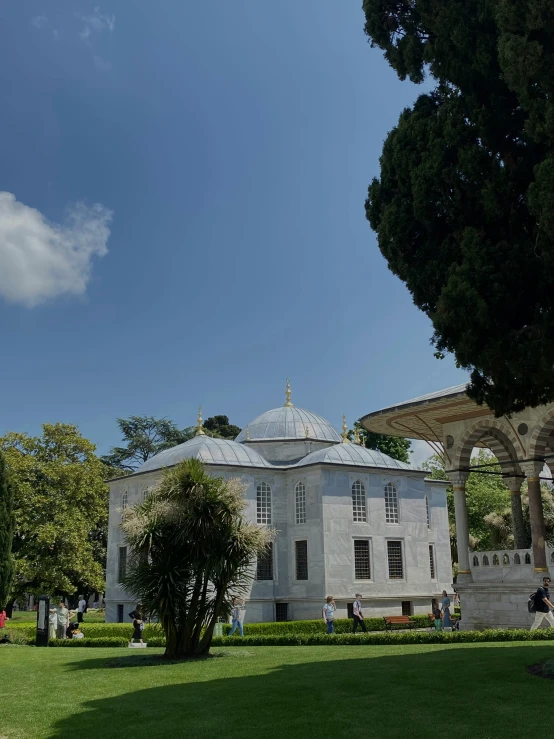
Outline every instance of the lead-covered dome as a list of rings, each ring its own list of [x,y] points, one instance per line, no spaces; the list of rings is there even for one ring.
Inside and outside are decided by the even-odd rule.
[[[309,439],[337,443],[341,441],[341,437],[328,421],[315,413],[291,405],[277,408],[267,411],[256,418],[235,438],[237,442],[253,441]]]
[[[204,435],[198,435],[184,443],[161,452],[146,461],[137,471],[139,473],[148,472],[175,465],[186,459],[195,458],[207,464],[247,467],[269,468],[273,466],[253,449],[249,447],[227,439],[214,438]]]
[[[342,443],[337,445],[312,452],[297,463],[297,467],[315,464],[328,464],[371,467],[378,468],[398,469],[407,470],[415,470],[411,465],[397,460],[376,450],[370,450],[357,444],[349,443]]]

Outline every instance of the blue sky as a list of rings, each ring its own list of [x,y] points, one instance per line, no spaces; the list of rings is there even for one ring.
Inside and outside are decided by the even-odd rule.
[[[240,0],[186,1],[106,0],[99,5],[79,0],[27,1],[2,8],[0,149],[0,321],[4,348],[0,365],[0,429],[38,433],[42,422],[73,422],[105,452],[119,441],[115,418],[143,414],[169,417],[182,426],[193,425],[199,403],[207,416],[223,412],[242,427],[262,411],[283,404],[285,377],[291,376],[294,403],[319,413],[339,427],[343,411],[350,420],[380,407],[465,380],[451,359],[436,361],[429,343],[431,324],[413,305],[405,286],[389,272],[363,213],[367,184],[379,171],[378,159],[385,135],[421,90],[397,77],[365,39],[360,4],[328,0]]]

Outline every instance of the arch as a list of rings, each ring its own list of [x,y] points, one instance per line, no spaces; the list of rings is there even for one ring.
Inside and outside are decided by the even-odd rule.
[[[494,566],[498,566],[500,565],[500,561],[498,555],[496,554],[494,554],[492,560],[493,567]]]
[[[482,562],[483,566],[489,566],[489,560],[487,555],[484,555],[483,558]]]
[[[504,565],[510,565],[510,558],[508,554],[506,553],[504,553],[502,561],[503,566]]]
[[[531,558],[530,553],[527,552],[525,555],[524,562],[526,564],[531,564]]]
[[[260,524],[271,525],[272,521],[272,499],[271,488],[269,484],[265,482],[262,482],[257,485],[257,523]]]
[[[533,430],[529,442],[529,459],[543,459],[554,446],[554,441],[551,436],[554,435],[554,408],[552,408],[538,421]],[[546,462],[550,468],[554,468],[554,458]]]
[[[356,522],[367,522],[366,490],[364,485],[359,479],[354,481],[351,487],[352,499],[353,521]]]
[[[518,459],[518,452],[524,453],[521,443],[510,426],[497,419],[481,419],[470,426],[458,442],[453,459],[453,468],[465,470],[469,467],[472,450],[480,442],[491,450],[502,466],[502,471],[513,476],[522,474]]]
[[[514,565],[520,565],[521,563],[521,561],[519,553],[516,553],[514,556]]]
[[[295,518],[296,524],[302,524],[306,523],[306,491],[305,484],[300,480],[295,487]]]
[[[474,556],[473,559],[473,565],[474,567],[478,567],[479,565],[479,560],[477,556]]]

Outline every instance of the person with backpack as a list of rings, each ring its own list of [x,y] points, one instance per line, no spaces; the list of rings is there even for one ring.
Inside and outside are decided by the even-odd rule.
[[[550,577],[546,576],[543,579],[543,583],[542,587],[539,587],[534,595],[534,600],[535,618],[530,631],[536,630],[542,623],[544,619],[546,619],[550,627],[554,628],[554,616],[551,610],[554,610],[554,606],[550,600],[549,588],[551,581]]]

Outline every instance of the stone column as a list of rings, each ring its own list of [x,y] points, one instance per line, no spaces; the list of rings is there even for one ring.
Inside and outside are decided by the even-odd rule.
[[[521,463],[521,467],[527,477],[530,521],[535,572],[548,572],[546,559],[545,538],[545,527],[542,500],[539,477],[544,465],[543,461],[534,461]]]
[[[469,558],[469,531],[465,488],[468,472],[448,472],[448,477],[452,481],[454,497],[456,533],[458,555],[458,581],[463,582],[472,581]]]
[[[514,533],[514,549],[523,549],[527,548],[527,542],[526,538],[521,498],[521,491],[522,477],[512,477],[505,479],[505,483],[510,492],[512,518]]]

